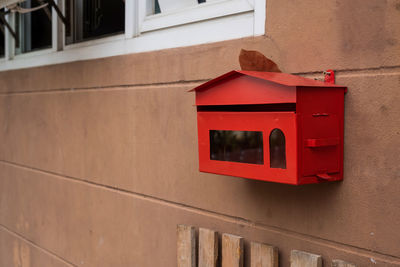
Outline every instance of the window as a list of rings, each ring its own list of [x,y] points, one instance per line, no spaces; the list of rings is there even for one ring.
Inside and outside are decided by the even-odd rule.
[[[183,0],[179,1],[171,0],[148,0],[147,9],[147,15],[154,14],[164,13],[169,12],[174,10],[178,10],[187,7],[191,7],[201,3],[205,3],[207,1],[205,0]]]
[[[3,58],[5,55],[5,27],[3,26],[1,27],[0,25],[0,58]],[[3,14],[4,14],[4,9],[0,9],[0,13]]]
[[[19,54],[47,48],[51,48],[52,42],[52,11],[47,7],[45,7],[31,12],[23,13],[16,13],[15,31],[16,31],[19,40],[15,42],[16,48],[15,53]],[[22,8],[29,9],[37,7],[44,4],[37,0],[28,0],[20,4]]]
[[[66,26],[66,44],[75,43],[112,35],[124,33],[125,19],[125,0],[66,0],[65,3],[66,16],[68,19],[68,23]]]
[[[216,130],[210,130],[210,159],[213,160],[227,161],[256,164],[264,164],[263,155],[263,136],[262,132],[254,131],[238,131]]]
[[[3,28],[0,32],[0,58],[3,58],[5,54],[5,44],[4,31]]]
[[[277,168],[286,169],[286,147],[285,142],[286,144],[284,133],[279,129],[275,129],[271,131],[271,133],[269,139],[270,161],[270,168]]]
[[[18,35],[20,40],[16,42],[9,30],[5,28],[5,34],[0,37],[1,47],[5,56],[0,63],[0,71],[5,70],[31,67],[126,54],[158,50],[235,39],[264,34],[265,18],[265,0],[90,0],[54,0],[66,18],[66,26],[59,18],[55,9],[51,6],[25,14],[18,14],[11,12],[6,15],[6,20]],[[44,0],[26,0],[20,3],[20,7],[31,8],[40,5]]]

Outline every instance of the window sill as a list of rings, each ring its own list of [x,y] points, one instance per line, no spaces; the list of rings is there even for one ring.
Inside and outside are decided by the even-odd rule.
[[[16,54],[12,60],[24,59],[32,57],[36,57],[48,55],[49,53],[56,52],[52,49],[54,48],[45,48],[47,49],[38,50],[30,52],[20,53],[22,54]]]
[[[120,33],[112,36],[109,36],[97,39],[89,40],[76,43],[68,44],[65,45],[64,50],[75,49],[79,48],[84,47],[94,46],[106,43],[115,42],[121,41],[125,39],[125,35],[124,33]]]

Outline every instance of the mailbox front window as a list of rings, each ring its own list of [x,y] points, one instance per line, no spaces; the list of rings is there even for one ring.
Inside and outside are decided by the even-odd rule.
[[[263,150],[263,134],[259,131],[240,131],[218,130],[209,130],[210,140],[210,159],[214,160],[226,161],[264,165]]]
[[[286,169],[286,145],[285,136],[283,132],[279,129],[275,129],[273,130],[272,130],[269,138],[270,156],[270,168],[277,168]]]

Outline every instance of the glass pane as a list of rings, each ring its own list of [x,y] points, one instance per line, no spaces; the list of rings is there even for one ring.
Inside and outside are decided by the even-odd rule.
[[[149,15],[161,13],[160,7],[159,5],[159,1],[157,0],[147,0],[146,9],[147,7],[147,15]]]
[[[1,27],[0,28],[0,58],[3,57],[4,57],[5,53],[5,37],[4,32],[6,28],[4,25]],[[0,12],[3,13],[4,13],[4,9],[1,9]]]
[[[23,14],[17,13],[16,18],[16,30],[19,37],[19,43],[16,44],[16,53],[24,53],[42,49],[49,48],[52,46],[52,27],[51,25],[52,13],[50,9],[46,7],[41,9]],[[28,0],[20,4],[22,8],[33,8],[44,4],[37,0]]]
[[[236,131],[214,130],[210,130],[210,159],[213,160],[228,161],[245,163],[260,164],[264,164],[263,153],[263,137],[262,132],[254,131]]]
[[[272,130],[269,138],[270,154],[270,168],[277,168],[286,169],[286,160],[285,141],[285,137],[283,132],[279,129],[276,129]]]
[[[5,53],[5,40],[3,31],[0,31],[0,58],[3,57],[4,57]]]
[[[80,42],[121,33],[124,33],[125,21],[125,0],[66,0],[65,4],[66,8],[66,16],[69,20],[69,24],[66,28],[66,44]]]
[[[205,0],[147,0],[147,15],[153,14],[157,14],[163,12],[167,12],[196,5],[201,3],[205,3],[207,1]]]

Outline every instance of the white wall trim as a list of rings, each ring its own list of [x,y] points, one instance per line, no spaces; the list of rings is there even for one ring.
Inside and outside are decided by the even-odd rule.
[[[15,54],[15,41],[7,27],[5,27],[5,62],[9,62],[8,61],[13,59]],[[12,28],[15,28],[15,13],[11,13],[7,14],[5,19]]]
[[[135,36],[139,35],[138,16],[139,16],[138,1],[136,0],[125,0],[125,37],[127,38],[131,38]]]
[[[52,14],[52,49],[55,51],[61,51],[63,48],[65,40],[65,28],[62,21],[61,20],[58,16],[57,12],[53,9],[51,10]],[[64,0],[55,0],[55,3],[59,6],[60,10],[64,13]]]
[[[266,20],[266,0],[255,0],[254,3],[254,35],[261,35],[265,34],[266,30],[265,28]]]

